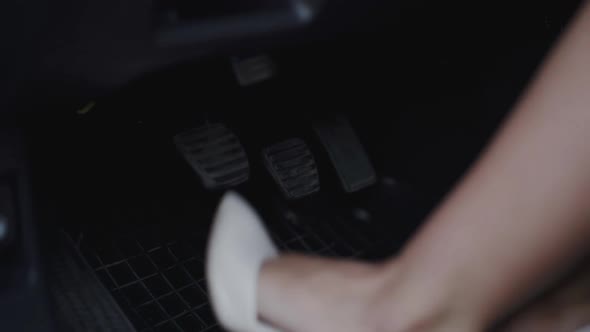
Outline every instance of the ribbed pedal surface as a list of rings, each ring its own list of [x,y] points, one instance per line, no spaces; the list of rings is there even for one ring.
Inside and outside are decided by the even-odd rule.
[[[177,148],[194,170],[200,177],[205,187],[209,189],[222,189],[237,185],[246,181],[249,177],[249,163],[245,152],[237,136],[223,124],[210,124],[205,126],[187,131],[177,135],[174,139]]]
[[[271,146],[263,150],[263,156],[265,165],[285,195],[289,199],[295,199],[303,197],[319,191],[319,176],[315,160],[311,152],[303,140],[294,138]]]

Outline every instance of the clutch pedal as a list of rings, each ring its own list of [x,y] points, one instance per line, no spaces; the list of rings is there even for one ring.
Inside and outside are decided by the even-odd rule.
[[[248,180],[250,171],[248,159],[244,149],[236,135],[223,124],[208,124],[204,126],[189,130],[179,134],[174,137],[174,141],[178,150],[202,180],[204,186],[208,189],[222,189],[238,185]]]

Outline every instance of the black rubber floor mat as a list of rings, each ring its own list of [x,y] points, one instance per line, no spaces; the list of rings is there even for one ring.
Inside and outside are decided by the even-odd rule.
[[[48,286],[54,306],[59,331],[70,332],[85,332],[89,331],[100,332],[131,332],[135,330],[112,297],[81,258],[71,251],[71,246],[65,243],[60,243],[48,257],[47,266]],[[64,242],[68,241],[64,235]]]
[[[71,235],[79,242],[79,249],[98,276],[125,312],[138,331],[215,331],[220,330],[210,308],[204,276],[204,258],[208,229],[212,216],[212,209],[205,213],[200,208],[186,213],[185,218],[195,221],[192,228],[183,223],[173,226],[164,223],[142,224],[127,228],[116,223],[111,229],[107,226],[97,229]],[[363,257],[369,252],[377,248],[380,242],[376,241],[369,230],[379,231],[367,219],[368,210],[357,211],[357,220],[353,223],[342,215],[327,209],[326,216],[301,212],[306,209],[291,209],[281,198],[268,199],[266,204],[272,208],[262,211],[270,231],[277,245],[283,250],[326,256],[351,257]],[[354,220],[355,211],[351,211],[350,218]],[[178,214],[169,218],[179,218]]]
[[[209,304],[204,276],[204,252],[189,240],[167,241],[158,238],[157,233],[144,231],[142,238],[126,239],[125,244],[105,241],[101,245],[93,248],[84,243],[81,248],[88,262],[92,263],[95,271],[104,284],[123,308],[138,331],[210,331],[218,329],[217,325]],[[280,239],[279,245],[285,250],[313,252],[324,255],[336,255],[335,248],[315,234],[297,229],[291,226],[286,226],[274,232],[275,239]]]
[[[93,267],[96,273],[123,309],[138,331],[214,331],[217,325],[209,307],[204,278],[202,246],[196,245],[204,242],[197,234],[179,236],[175,239],[170,236],[164,236],[159,228],[146,226],[133,231],[125,232],[117,231],[115,237],[111,238],[112,232],[90,237],[80,234],[84,239],[80,245],[80,249],[86,259]]]

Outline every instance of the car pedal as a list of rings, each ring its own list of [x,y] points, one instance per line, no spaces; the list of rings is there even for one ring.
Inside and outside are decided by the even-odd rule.
[[[259,55],[247,57],[234,57],[232,60],[232,64],[238,83],[242,86],[248,86],[271,79],[275,74],[275,64],[270,56],[263,54],[259,54]]]
[[[250,171],[248,159],[244,149],[236,135],[223,124],[208,124],[204,126],[186,131],[175,136],[174,141],[178,150],[200,178],[205,188],[213,190],[218,189],[223,189],[240,184],[248,180]]]
[[[375,183],[377,178],[374,168],[370,161],[366,152],[350,124],[349,120],[344,117],[340,116],[328,121],[319,122],[314,125],[314,129],[318,136],[322,144],[327,151],[331,161],[334,165],[341,183],[345,191],[351,193],[365,188]]]
[[[301,139],[297,138],[293,138],[273,145],[263,149],[263,157],[265,166],[281,189],[287,199],[297,199],[307,196],[320,190],[319,176],[317,166],[314,157],[305,142]]]

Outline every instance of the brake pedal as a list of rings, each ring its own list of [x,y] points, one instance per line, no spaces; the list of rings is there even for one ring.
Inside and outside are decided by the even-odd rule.
[[[263,150],[263,154],[264,164],[284,194],[288,199],[295,199],[307,196],[320,190],[319,176],[315,160],[310,150],[303,140],[298,138],[294,138],[273,145]]]
[[[177,148],[184,158],[198,175],[207,189],[222,189],[238,185],[248,180],[250,171],[249,163],[244,149],[236,135],[223,124],[208,124],[204,126],[189,130],[179,134],[174,137],[174,141]]]

